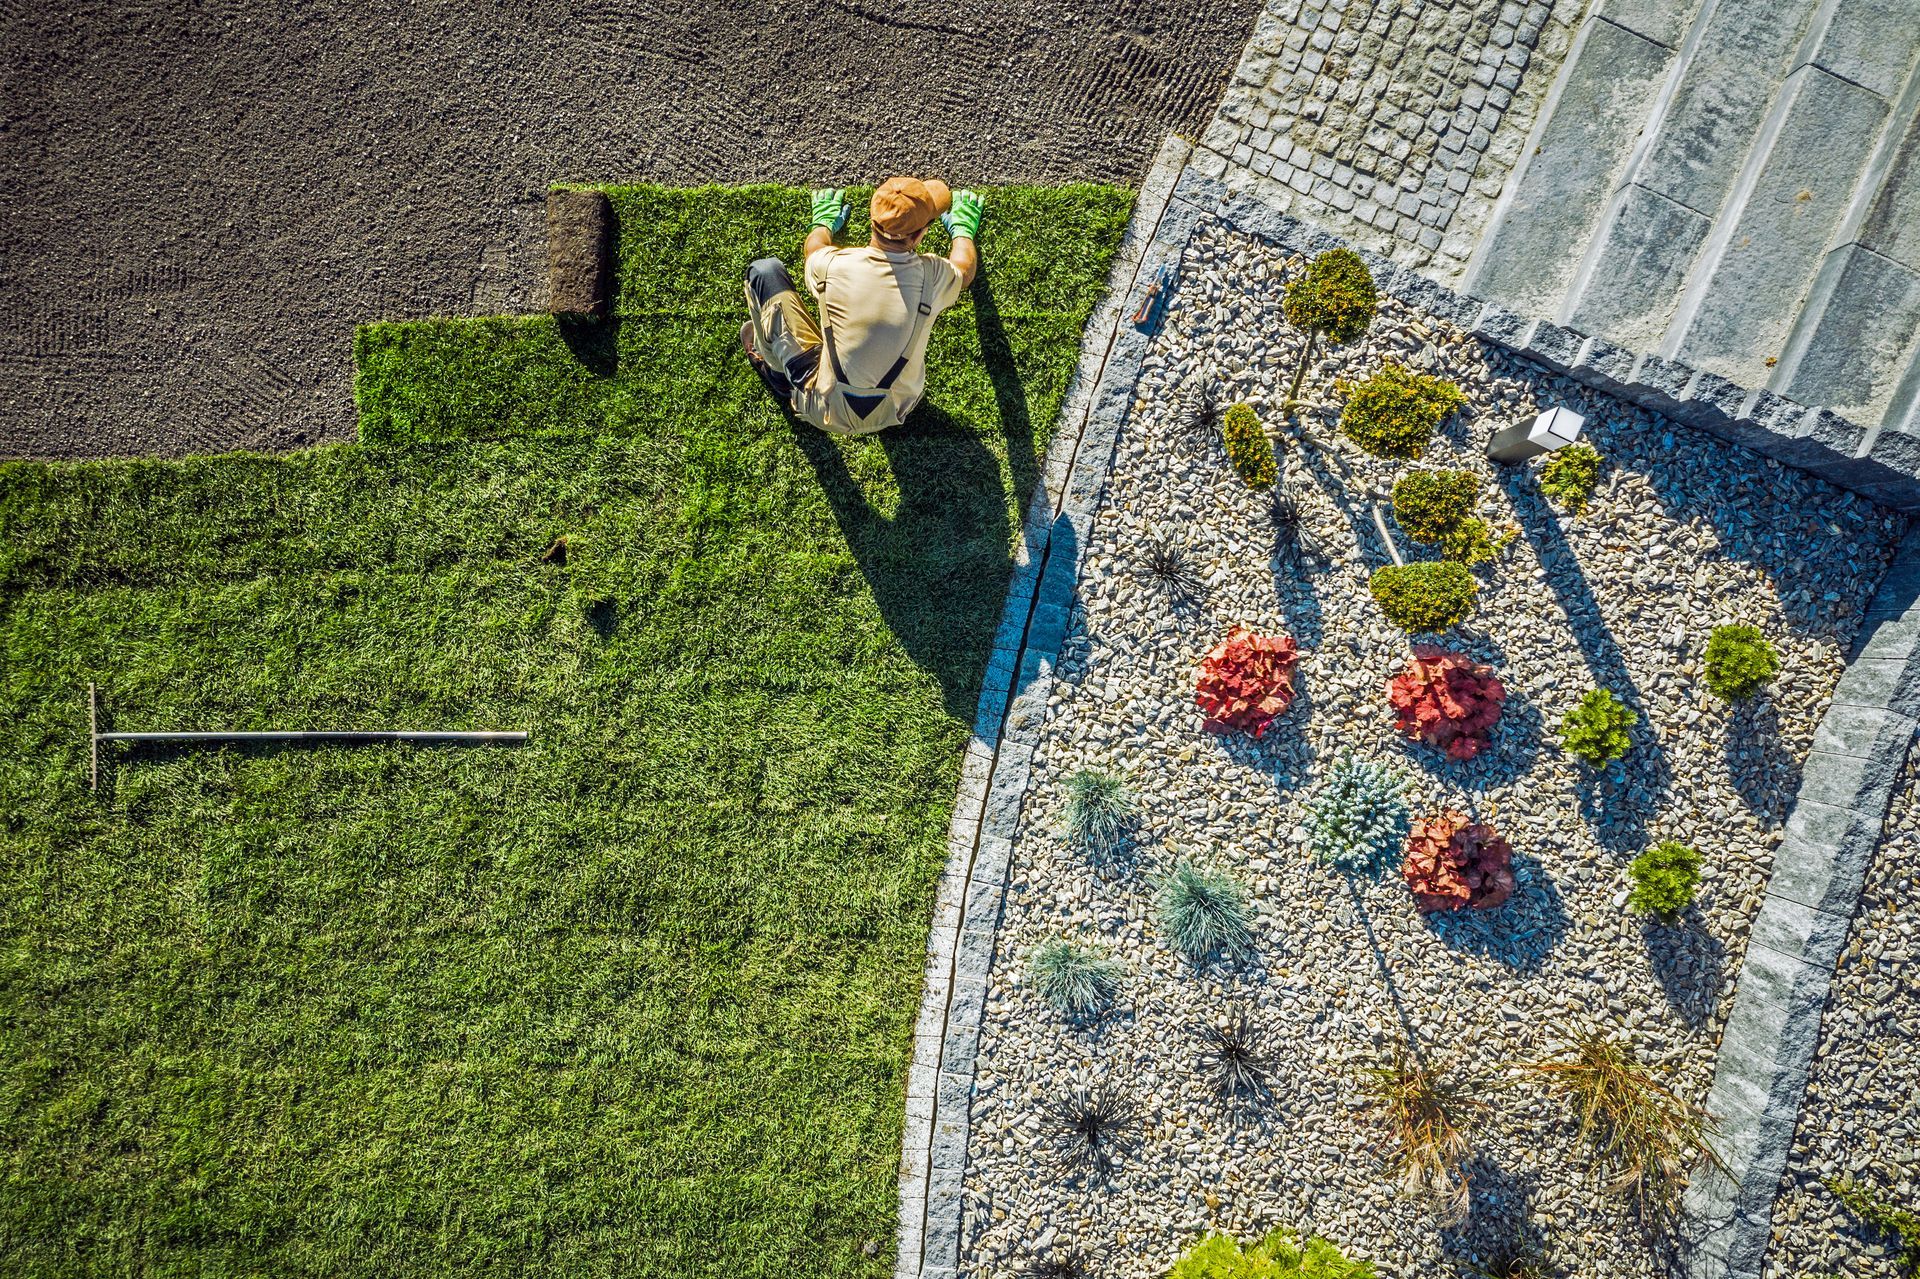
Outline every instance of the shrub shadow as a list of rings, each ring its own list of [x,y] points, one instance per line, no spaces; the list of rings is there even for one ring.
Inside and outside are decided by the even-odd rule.
[[[1500,907],[1488,910],[1465,909],[1422,915],[1424,925],[1450,949],[1494,960],[1522,974],[1535,973],[1568,932],[1569,922],[1562,896],[1539,859],[1516,851],[1511,860],[1516,883],[1514,893]]]
[[[1485,1156],[1473,1156],[1464,1166],[1471,1197],[1467,1220],[1440,1230],[1441,1248],[1455,1274],[1464,1279],[1478,1279],[1503,1261],[1520,1256],[1545,1257],[1548,1239],[1542,1227],[1532,1219],[1531,1210],[1538,1179],[1528,1174],[1511,1172]]]
[[[1690,904],[1674,924],[1652,919],[1642,924],[1642,934],[1651,966],[1669,1006],[1689,1029],[1698,1030],[1705,1026],[1712,1015],[1725,980],[1726,952],[1724,945],[1706,929],[1699,907]]]
[[[1790,799],[1798,793],[1801,767],[1783,745],[1777,708],[1765,692],[1732,705],[1724,751],[1734,790],[1751,811],[1774,827],[1784,822]]]

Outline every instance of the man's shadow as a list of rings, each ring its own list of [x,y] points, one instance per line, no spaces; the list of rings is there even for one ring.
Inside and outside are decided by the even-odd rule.
[[[914,662],[939,680],[947,712],[971,723],[1011,572],[1012,531],[1001,463],[978,434],[981,425],[1003,432],[1018,510],[1024,510],[1039,472],[1026,393],[985,273],[971,288],[982,363],[993,386],[998,423],[968,423],[954,419],[936,403],[937,385],[904,423],[876,434],[899,494],[893,515],[880,511],[849,470],[844,449],[864,447],[863,442],[844,443],[788,415],[796,444],[810,462],[850,549],[868,583],[883,618]]]

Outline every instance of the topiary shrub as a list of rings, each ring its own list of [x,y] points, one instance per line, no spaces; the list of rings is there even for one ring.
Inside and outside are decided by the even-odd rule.
[[[1375,571],[1370,580],[1370,591],[1389,621],[1410,633],[1438,633],[1454,626],[1472,615],[1479,585],[1465,567],[1452,561],[1387,565]]]
[[[1574,515],[1584,512],[1597,485],[1601,456],[1594,448],[1585,444],[1573,444],[1553,452],[1542,466],[1539,481],[1540,489],[1547,497]]]
[[[1080,1015],[1107,1007],[1116,995],[1125,973],[1125,966],[1099,949],[1079,945],[1062,937],[1041,942],[1029,955],[1029,980],[1043,999],[1058,1011],[1070,1015]]]
[[[1350,1261],[1329,1241],[1316,1236],[1302,1241],[1296,1233],[1281,1227],[1244,1249],[1236,1239],[1218,1234],[1205,1239],[1175,1263],[1167,1279],[1375,1279],[1376,1272],[1371,1263]]]
[[[1284,312],[1289,323],[1307,335],[1288,396],[1288,407],[1296,402],[1317,340],[1323,336],[1335,344],[1344,344],[1362,335],[1370,325],[1378,309],[1378,292],[1365,262],[1352,250],[1336,249],[1317,255],[1304,272],[1284,287]]]
[[[1630,889],[1627,905],[1632,912],[1654,916],[1668,922],[1675,922],[1693,901],[1697,892],[1703,858],[1694,849],[1674,841],[1666,841],[1644,851],[1634,858],[1629,867]]]
[[[1632,745],[1630,731],[1639,718],[1615,693],[1605,689],[1595,689],[1586,694],[1579,703],[1563,720],[1560,735],[1568,751],[1594,768],[1601,768],[1624,755]]]
[[[1224,446],[1230,463],[1236,473],[1250,488],[1259,491],[1271,488],[1277,477],[1277,463],[1272,444],[1251,407],[1244,403],[1236,403],[1227,410],[1223,423]]]
[[[1442,748],[1452,760],[1470,760],[1485,746],[1502,713],[1506,690],[1491,668],[1467,657],[1430,647],[1418,647],[1413,661],[1388,684],[1388,698],[1398,714],[1397,729],[1408,737]]]
[[[1447,416],[1465,403],[1464,393],[1454,383],[1410,370],[1390,361],[1364,382],[1339,386],[1349,396],[1340,418],[1340,427],[1346,436],[1368,453],[1381,457],[1413,461],[1422,456],[1435,429]]]
[[[1316,857],[1344,873],[1378,878],[1400,854],[1408,826],[1408,811],[1402,799],[1407,783],[1405,777],[1383,764],[1356,761],[1344,753],[1306,804],[1306,831]]]
[[[1238,625],[1202,659],[1196,690],[1196,702],[1204,717],[1203,728],[1216,734],[1242,730],[1259,740],[1274,718],[1285,711],[1294,697],[1293,677],[1298,658],[1297,646],[1290,636],[1269,637],[1257,635],[1244,625]]]
[[[1725,701],[1745,700],[1776,676],[1781,666],[1777,652],[1759,629],[1750,625],[1732,624],[1718,627],[1711,633],[1705,652],[1705,679],[1710,690]]]
[[[1473,515],[1480,480],[1472,472],[1420,470],[1401,478],[1392,488],[1392,506],[1396,521],[1412,540],[1438,546],[1444,557],[1470,565],[1492,559],[1495,551],[1486,523]]]
[[[1418,910],[1424,914],[1463,908],[1490,909],[1505,903],[1515,887],[1510,846],[1490,825],[1472,822],[1462,813],[1450,811],[1414,821],[1408,839],[1401,873],[1414,896]]]
[[[1124,777],[1092,769],[1081,769],[1070,775],[1065,781],[1066,801],[1062,821],[1067,838],[1097,860],[1109,857],[1119,849],[1139,813],[1138,801]]]
[[[1219,948],[1237,956],[1250,950],[1252,918],[1246,888],[1228,874],[1203,871],[1183,860],[1163,884],[1160,897],[1160,924],[1171,946],[1197,963]]]

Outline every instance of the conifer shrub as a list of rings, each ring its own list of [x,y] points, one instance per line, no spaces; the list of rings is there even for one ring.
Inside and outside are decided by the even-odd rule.
[[[1470,565],[1492,559],[1496,551],[1486,523],[1473,514],[1479,488],[1479,478],[1469,471],[1417,470],[1401,478],[1392,488],[1392,508],[1396,521],[1412,540],[1437,546],[1446,558]]]
[[[1462,813],[1448,811],[1413,822],[1401,871],[1422,914],[1466,908],[1491,909],[1505,903],[1515,887],[1510,846],[1490,825],[1472,822]]]
[[[1669,923],[1676,922],[1694,900],[1698,887],[1703,860],[1696,850],[1675,841],[1666,841],[1641,852],[1629,865],[1630,890],[1627,905],[1633,913],[1650,915]]]
[[[1408,811],[1402,797],[1408,783],[1401,774],[1384,764],[1358,761],[1343,753],[1305,806],[1307,835],[1316,857],[1343,873],[1375,878],[1383,874],[1400,854],[1408,828]]]
[[[1297,400],[1316,342],[1323,337],[1335,344],[1346,344],[1365,333],[1378,309],[1378,291],[1364,260],[1350,250],[1338,249],[1319,254],[1300,275],[1286,285],[1282,301],[1288,323],[1307,334],[1288,396],[1288,406]]]
[[[1472,615],[1479,585],[1465,567],[1455,562],[1443,561],[1382,566],[1370,578],[1370,591],[1389,621],[1410,633],[1438,633],[1449,629]]]
[[[1299,655],[1291,636],[1260,636],[1244,625],[1238,625],[1202,659],[1196,689],[1196,702],[1203,715],[1203,729],[1214,733],[1245,732],[1259,740],[1277,715],[1284,713],[1294,697],[1293,678]]]
[[[1585,510],[1596,488],[1602,456],[1588,444],[1578,443],[1557,450],[1548,457],[1540,472],[1539,485],[1543,494],[1570,513],[1577,516]]]
[[[1229,461],[1239,478],[1256,492],[1271,489],[1278,475],[1276,457],[1270,440],[1251,407],[1244,403],[1236,403],[1225,412],[1223,423],[1223,442]]]
[[[1317,1236],[1303,1240],[1294,1232],[1280,1227],[1245,1249],[1235,1238],[1217,1234],[1202,1241],[1175,1263],[1167,1279],[1375,1279],[1376,1271],[1370,1262],[1349,1260],[1335,1245]]]
[[[1705,652],[1705,677],[1709,690],[1725,701],[1745,700],[1776,676],[1781,666],[1777,652],[1759,629],[1750,625],[1732,624],[1718,627],[1711,633]]]
[[[1160,896],[1160,924],[1171,946],[1197,963],[1219,949],[1238,956],[1251,949],[1252,915],[1247,890],[1238,880],[1223,872],[1205,872],[1187,861],[1181,861],[1163,885]]]
[[[1434,431],[1446,417],[1465,403],[1464,393],[1452,382],[1408,369],[1388,361],[1374,375],[1356,384],[1340,384],[1348,397],[1340,418],[1340,428],[1355,444],[1374,456],[1414,461],[1423,455]]]
[[[1101,950],[1077,944],[1064,938],[1053,938],[1038,944],[1029,956],[1029,979],[1042,998],[1058,1011],[1075,1016],[1099,1010],[1110,1004],[1117,993],[1125,972],[1124,965]]]
[[[1507,690],[1490,668],[1462,655],[1430,647],[1416,647],[1414,660],[1388,684],[1388,699],[1397,712],[1397,729],[1407,737],[1442,748],[1451,760],[1470,760],[1486,745],[1502,713]]]
[[[1568,751],[1595,769],[1603,768],[1626,753],[1632,744],[1630,731],[1639,718],[1612,690],[1596,689],[1587,693],[1578,704],[1563,720],[1560,735]]]

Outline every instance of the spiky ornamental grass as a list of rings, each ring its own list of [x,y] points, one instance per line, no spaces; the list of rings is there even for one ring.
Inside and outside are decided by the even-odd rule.
[[[1089,768],[1076,771],[1066,779],[1065,788],[1067,797],[1063,815],[1064,826],[1069,839],[1096,860],[1105,860],[1119,851],[1140,816],[1138,799],[1127,781],[1122,775]]]
[[[1274,533],[1274,555],[1281,565],[1290,569],[1299,568],[1312,548],[1301,506],[1296,499],[1280,491],[1275,491],[1269,505],[1269,519]]]
[[[1384,764],[1359,761],[1344,753],[1306,804],[1308,836],[1316,857],[1344,874],[1377,878],[1391,869],[1400,857],[1411,817],[1402,797],[1408,784],[1404,775]]]
[[[1194,1028],[1202,1044],[1198,1065],[1201,1073],[1220,1096],[1227,1099],[1262,1100],[1270,1096],[1269,1078],[1275,1063],[1265,1050],[1248,1018],[1240,1016],[1221,1024],[1203,1022]]]
[[[1092,1183],[1103,1183],[1112,1175],[1117,1154],[1123,1149],[1138,1113],[1122,1094],[1107,1084],[1076,1083],[1063,1093],[1043,1104],[1042,1113],[1056,1167],[1064,1174],[1085,1176]]]
[[[1404,1195],[1431,1200],[1443,1224],[1456,1225],[1466,1220],[1472,1203],[1464,1166],[1472,1150],[1465,1126],[1469,1115],[1487,1110],[1473,1083],[1449,1079],[1443,1067],[1421,1061],[1404,1042],[1398,1042],[1385,1061],[1362,1070],[1366,1104],[1390,1132],[1395,1143],[1395,1162]]]
[[[1029,958],[1029,979],[1042,998],[1055,1009],[1070,1016],[1080,1016],[1103,1009],[1112,1002],[1125,975],[1125,966],[1102,950],[1077,944],[1065,938],[1053,938],[1036,945]]]
[[[1141,564],[1140,577],[1161,593],[1170,606],[1179,606],[1199,601],[1204,591],[1204,580],[1194,564],[1186,540],[1165,532],[1154,535],[1148,543]]]
[[[1176,950],[1197,963],[1219,949],[1238,957],[1250,949],[1252,917],[1247,889],[1228,873],[1203,871],[1188,861],[1181,861],[1163,884],[1160,897],[1160,920],[1163,933]]]
[[[1592,1029],[1576,1032],[1570,1054],[1524,1066],[1554,1094],[1571,1103],[1578,1121],[1578,1137],[1608,1174],[1603,1188],[1630,1201],[1654,1237],[1671,1237],[1690,1170],[1703,1160],[1724,1170],[1724,1165],[1707,1141],[1718,1131],[1706,1109],[1687,1101],[1657,1081],[1630,1046]]]

